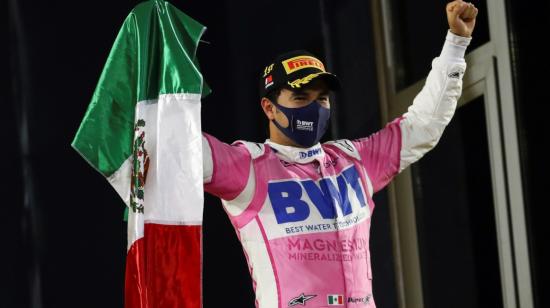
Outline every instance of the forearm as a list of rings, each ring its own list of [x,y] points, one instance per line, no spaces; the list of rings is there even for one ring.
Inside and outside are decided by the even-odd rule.
[[[448,31],[443,48],[439,57],[443,61],[450,63],[465,63],[464,57],[467,48],[472,38],[463,37],[454,34],[450,31]]]
[[[446,126],[450,121],[455,111],[457,102],[462,92],[462,80],[466,67],[464,56],[467,47],[471,39],[454,35],[449,30],[441,55],[432,61],[432,69],[429,74],[423,88],[415,98],[412,104],[404,115],[400,124],[401,128],[402,140],[400,171],[419,159],[437,144]]]

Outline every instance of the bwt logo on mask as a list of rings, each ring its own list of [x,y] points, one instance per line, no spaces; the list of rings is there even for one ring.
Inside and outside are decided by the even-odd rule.
[[[313,131],[313,127],[314,123],[313,121],[308,121],[296,120],[296,129],[298,130],[302,130]]]
[[[354,165],[341,173],[336,179],[337,187],[330,178],[324,178],[320,180],[318,186],[313,180],[302,180],[304,181],[291,180],[280,182],[268,183],[268,195],[276,217],[277,223],[297,222],[306,220],[310,214],[310,205],[301,199],[304,191],[309,197],[315,207],[324,219],[333,219],[337,217],[335,199],[341,209],[344,216],[351,214],[353,210],[348,195],[348,187],[350,186],[359,201],[361,207],[366,206],[365,197],[361,188],[359,175]]]
[[[321,153],[321,148],[315,148],[317,149],[313,149],[306,152],[299,152],[299,155],[300,159],[303,159],[314,156]]]

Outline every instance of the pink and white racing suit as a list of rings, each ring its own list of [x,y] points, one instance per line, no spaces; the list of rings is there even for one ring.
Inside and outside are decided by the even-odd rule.
[[[448,32],[442,54],[434,60],[425,85],[405,114],[388,124],[382,129],[369,137],[355,140],[340,140],[316,145],[310,148],[299,148],[280,145],[268,140],[263,144],[239,141],[230,146],[207,134],[203,137],[205,190],[221,198],[223,206],[229,217],[242,244],[252,278],[256,297],[256,307],[266,308],[302,306],[319,307],[375,307],[372,291],[372,274],[369,247],[369,233],[372,213],[375,207],[372,196],[388,184],[393,177],[436,145],[453,114],[462,88],[462,78],[466,67],[464,52],[470,40]]]

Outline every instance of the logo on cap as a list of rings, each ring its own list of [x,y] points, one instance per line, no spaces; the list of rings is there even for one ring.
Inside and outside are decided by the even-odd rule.
[[[302,84],[306,84],[310,82],[313,78],[317,77],[320,73],[315,73],[317,74],[309,74],[308,76],[301,78],[299,78],[291,82],[290,81],[286,82],[293,88],[300,88]]]
[[[274,64],[270,64],[270,65],[265,67],[264,69],[264,73],[263,77],[265,77],[273,70]]]
[[[317,59],[313,57],[309,56],[298,56],[286,60],[282,62],[284,68],[287,74],[287,75],[292,73],[298,70],[306,68],[312,68],[310,67],[321,69],[324,73],[325,69],[323,63]]]
[[[270,75],[266,77],[265,80],[265,88],[267,88],[272,85],[273,85],[273,80],[272,75]]]

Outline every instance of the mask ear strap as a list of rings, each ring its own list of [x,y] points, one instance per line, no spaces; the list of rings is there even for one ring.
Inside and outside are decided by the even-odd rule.
[[[290,118],[289,115],[284,110],[285,107],[279,105],[278,103],[274,102],[274,105],[278,107],[280,112],[287,118],[288,122],[288,127],[282,127],[282,126],[275,118],[271,120],[278,129],[286,136],[291,139],[294,139],[289,134],[288,130],[290,130],[290,132],[294,132],[294,128],[293,123],[294,119],[294,115],[290,114]]]
[[[277,111],[281,112],[286,116],[287,116],[285,112],[283,111],[285,107],[282,106],[276,102],[270,100],[271,103],[276,107]]]
[[[286,129],[291,129],[289,130],[294,131],[292,124],[293,117],[290,118],[292,119],[288,119],[288,117],[285,113],[285,118],[286,116],[289,121],[289,127],[286,128],[282,127],[282,126],[275,118],[271,120],[275,125],[280,130],[284,133],[285,128]]]
[[[293,130],[292,125],[293,115],[289,120],[289,117],[287,113],[284,110],[288,108],[282,106],[276,102],[271,101],[276,107],[277,108],[279,112],[283,113],[285,116],[289,121],[289,125],[291,129],[292,130]],[[280,130],[284,130],[286,128],[284,128],[274,119],[272,120],[275,124]]]

